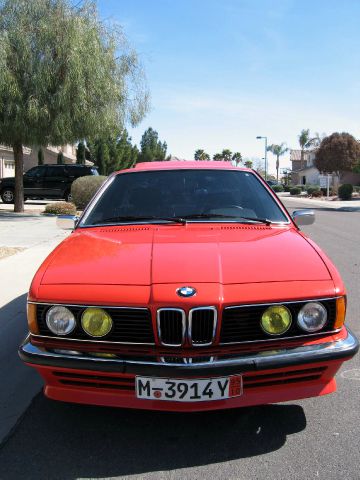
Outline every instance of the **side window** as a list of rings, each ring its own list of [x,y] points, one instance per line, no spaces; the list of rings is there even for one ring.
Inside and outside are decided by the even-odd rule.
[[[98,170],[95,168],[91,168],[91,174],[94,175],[99,175]]]
[[[26,175],[29,177],[35,178],[36,177],[42,177],[44,176],[45,168],[41,167],[34,167],[32,168],[26,172]]]
[[[64,168],[62,167],[49,166],[47,167],[46,176],[49,177],[61,177],[65,176]]]

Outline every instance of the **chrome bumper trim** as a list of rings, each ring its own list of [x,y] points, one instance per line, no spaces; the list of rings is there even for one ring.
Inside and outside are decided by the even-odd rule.
[[[359,349],[359,342],[353,333],[348,329],[346,338],[341,340],[313,345],[279,349],[242,355],[235,355],[225,359],[215,358],[211,362],[195,363],[168,363],[159,358],[159,362],[124,358],[103,358],[90,354],[80,353],[66,354],[31,345],[30,334],[19,348],[20,357],[24,362],[34,365],[62,368],[79,369],[95,371],[109,371],[121,373],[156,375],[165,376],[169,374],[200,375],[226,374],[273,369],[312,363],[316,363],[349,358],[356,354]]]

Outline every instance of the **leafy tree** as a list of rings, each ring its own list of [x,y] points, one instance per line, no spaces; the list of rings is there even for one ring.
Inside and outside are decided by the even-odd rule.
[[[320,146],[316,151],[315,166],[322,172],[330,173],[335,172],[340,176],[343,171],[350,171],[354,169],[360,160],[360,144],[353,136],[348,133],[338,133],[336,132],[323,139]]]
[[[64,156],[62,151],[59,151],[58,155],[57,156],[57,164],[64,164]]]
[[[218,153],[217,153],[213,155],[213,160],[216,161],[222,161],[223,159],[223,158],[222,154]]]
[[[244,162],[244,166],[247,168],[253,168],[253,162],[251,160],[247,160],[245,161]]]
[[[143,162],[162,161],[166,160],[167,145],[166,142],[161,142],[158,138],[158,132],[154,130],[150,127],[144,133],[141,139],[140,144],[141,150],[138,158],[138,162]]]
[[[265,159],[263,158],[255,158],[253,161],[253,166],[254,170],[258,172],[258,174],[265,178]]]
[[[91,160],[94,162],[98,169],[100,175],[107,175],[110,168],[110,156],[109,147],[106,139],[98,138],[94,143],[91,148],[92,154]]]
[[[87,143],[90,153],[90,160],[94,162],[98,167],[100,175],[107,175],[115,171],[132,167],[137,161],[139,153],[137,145],[132,145],[131,140],[126,129],[124,129],[120,134],[116,135],[117,134],[103,138],[98,138],[92,142],[88,141]]]
[[[12,146],[15,160],[15,212],[23,211],[23,145],[62,145],[120,128],[129,120],[135,126],[144,116],[148,107],[148,96],[141,69],[135,52],[130,49],[121,28],[100,22],[94,1],[87,1],[74,8],[70,0],[0,0],[0,142]]]
[[[131,136],[130,138],[126,129],[124,129],[121,133],[117,141],[117,162],[115,166],[117,171],[118,170],[129,168],[136,164],[138,160],[139,155],[139,151],[136,145],[132,145],[132,141]]]
[[[271,145],[267,147],[267,150],[271,152],[274,156],[276,156],[276,179],[278,182],[279,178],[279,157],[283,155],[289,150],[286,146],[285,148],[285,143],[281,143],[280,145],[274,144]]]
[[[227,149],[224,149],[221,154],[224,161],[231,161],[232,159],[232,154],[231,150]]]
[[[210,160],[210,156],[204,150],[200,149],[199,149],[195,151],[194,155],[194,159],[197,161],[199,161]]]
[[[38,165],[44,165],[44,153],[42,148],[40,147],[38,151]]]
[[[234,161],[236,165],[236,166],[240,163],[242,162],[242,157],[240,152],[236,152],[234,153],[233,153],[232,157],[232,161]]]
[[[78,145],[76,152],[76,163],[79,164],[85,164],[85,151],[86,151],[84,142],[79,142]]]

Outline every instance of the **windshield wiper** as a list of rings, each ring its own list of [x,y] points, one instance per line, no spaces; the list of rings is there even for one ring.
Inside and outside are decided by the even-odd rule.
[[[273,222],[270,220],[266,218],[265,219],[252,217],[245,217],[241,216],[240,218],[244,219],[251,222],[264,224],[269,225],[271,225]]]
[[[170,222],[175,223],[186,224],[186,219],[179,217],[168,217],[148,216],[119,216],[115,217],[111,217],[103,219],[92,224],[95,225],[106,223],[121,222],[144,221],[144,222],[148,221],[152,221]]]
[[[204,213],[202,214],[196,214],[183,216],[182,218],[186,220],[195,219],[201,219],[222,218],[226,218],[238,221],[238,222],[243,223],[242,220],[246,220],[248,222],[260,223],[262,224],[271,225],[272,221],[268,219],[257,218],[253,217],[235,216],[231,215],[219,214]]]
[[[204,213],[200,214],[193,214],[187,215],[180,217],[172,217],[150,216],[123,216],[111,217],[103,219],[92,224],[97,225],[106,223],[125,222],[134,222],[139,221],[144,222],[149,221],[153,223],[161,222],[172,223],[177,223],[185,225],[187,222],[187,220],[208,219],[210,220],[219,218],[226,219],[240,223],[258,223],[262,224],[271,225],[272,223],[269,219],[265,219],[252,217],[246,217],[212,213]]]

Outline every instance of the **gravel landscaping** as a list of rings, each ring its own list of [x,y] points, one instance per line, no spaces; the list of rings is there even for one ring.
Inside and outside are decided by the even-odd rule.
[[[23,247],[12,247],[0,246],[0,259],[13,255],[24,250],[26,249]]]

